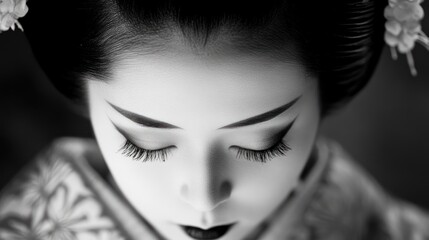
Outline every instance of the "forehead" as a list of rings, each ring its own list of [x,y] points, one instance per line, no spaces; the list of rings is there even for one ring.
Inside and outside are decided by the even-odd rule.
[[[98,81],[90,82],[100,97],[124,109],[185,128],[202,123],[208,126],[222,126],[229,123],[265,112],[282,105],[305,93],[309,81],[304,69],[299,63],[287,62],[264,58],[249,57],[231,58],[212,58],[193,55],[176,54],[159,56],[151,55],[123,59],[114,64],[112,79],[109,83]]]

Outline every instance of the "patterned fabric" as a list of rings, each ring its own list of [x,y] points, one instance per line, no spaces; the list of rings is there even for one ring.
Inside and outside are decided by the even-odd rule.
[[[333,155],[332,160],[327,172],[321,180],[318,189],[304,211],[303,216],[296,229],[287,239],[306,240],[419,240],[429,240],[429,216],[424,211],[412,205],[391,197],[367,174],[360,167],[353,163],[340,146],[334,142],[330,142],[330,150]]]
[[[97,197],[85,184],[84,180],[68,161],[58,152],[52,150],[41,156],[32,167],[21,173],[19,178],[15,179],[10,188],[8,193],[2,195],[0,202],[0,239],[16,240],[21,239],[50,239],[54,240],[65,239],[89,239],[118,240],[123,239],[115,228],[114,223],[106,214]]]
[[[43,152],[4,189],[0,193],[0,240],[90,240],[163,239],[114,191],[89,163],[95,158],[101,159],[96,143],[89,139],[59,139]],[[270,240],[396,240],[429,240],[429,217],[423,210],[391,197],[369,176],[350,160],[338,144],[330,141],[326,145],[329,152],[325,170],[321,170],[323,164],[319,163],[309,174],[318,183],[307,183],[298,193],[294,205],[288,207],[294,211],[284,210],[264,228],[265,234],[257,234],[257,239]],[[314,177],[319,167],[321,178]],[[313,189],[314,193],[309,193]]]

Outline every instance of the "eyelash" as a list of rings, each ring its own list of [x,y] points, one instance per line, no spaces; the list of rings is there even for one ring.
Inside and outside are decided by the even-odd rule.
[[[247,160],[264,163],[278,156],[283,156],[292,149],[282,140],[277,143],[269,148],[264,150],[251,150],[235,146],[231,147],[237,149],[236,158],[243,158]],[[122,154],[135,160],[141,160],[142,162],[159,160],[165,162],[173,147],[167,147],[162,149],[150,150],[142,148],[137,146],[127,139],[125,143],[119,150],[122,150]]]
[[[122,150],[122,154],[135,160],[141,160],[144,162],[149,161],[160,160],[164,162],[170,153],[172,147],[167,147],[162,149],[150,150],[139,147],[134,144],[129,140],[127,139],[125,143],[118,151]]]
[[[252,150],[234,146],[237,150],[236,158],[242,158],[258,162],[266,163],[267,161],[279,156],[284,156],[288,153],[287,152],[291,150],[291,147],[287,145],[288,144],[283,141],[279,141],[279,142],[265,150]]]

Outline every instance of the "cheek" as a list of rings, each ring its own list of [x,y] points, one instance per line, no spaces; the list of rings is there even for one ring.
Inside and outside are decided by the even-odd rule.
[[[241,202],[249,204],[248,209],[254,209],[254,216],[264,216],[285,200],[292,190],[299,185],[299,177],[312,152],[317,135],[320,121],[319,108],[317,95],[313,94],[306,98],[301,106],[299,116],[293,127],[284,140],[291,149],[285,156],[274,159],[267,164],[262,165],[257,169],[243,169],[237,171],[242,173],[236,174],[244,186],[242,189],[243,192]]]
[[[312,152],[318,129],[319,121],[317,108],[310,107],[306,111],[301,111],[299,119],[296,121],[294,126],[285,139],[285,142],[292,148],[285,156],[276,158],[265,164],[247,163],[247,167],[241,166],[236,168],[234,174],[236,181],[236,193],[238,200],[242,206],[240,208],[248,211],[242,213],[250,219],[263,219],[286,199],[292,190],[299,186],[299,177]],[[252,209],[252,211],[247,210]]]
[[[237,204],[235,208],[244,219],[248,219],[250,222],[257,221],[261,221],[267,217],[286,198],[290,192],[296,185],[297,171],[301,165],[298,159],[293,159],[294,155],[272,160],[271,162],[260,166],[253,166],[243,167],[234,171],[235,180],[233,202]],[[246,163],[249,165],[253,165],[256,163]]]
[[[166,164],[162,162],[156,162],[144,163],[125,156],[119,150],[123,145],[125,140],[116,130],[106,115],[102,107],[102,103],[98,99],[95,94],[90,92],[90,114],[92,126],[99,146],[103,156],[115,181],[119,188],[134,207],[141,211],[148,212],[154,211],[159,215],[163,208],[156,208],[156,206],[168,206],[169,202],[172,198],[173,191],[166,182],[169,178],[169,174],[170,170]]]

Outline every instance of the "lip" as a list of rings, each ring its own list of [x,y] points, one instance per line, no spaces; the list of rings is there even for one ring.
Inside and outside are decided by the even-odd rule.
[[[221,237],[226,234],[235,223],[232,224],[222,225],[207,229],[202,229],[195,227],[191,226],[181,225],[180,226],[187,235],[192,238],[198,240],[212,240],[217,239]]]

